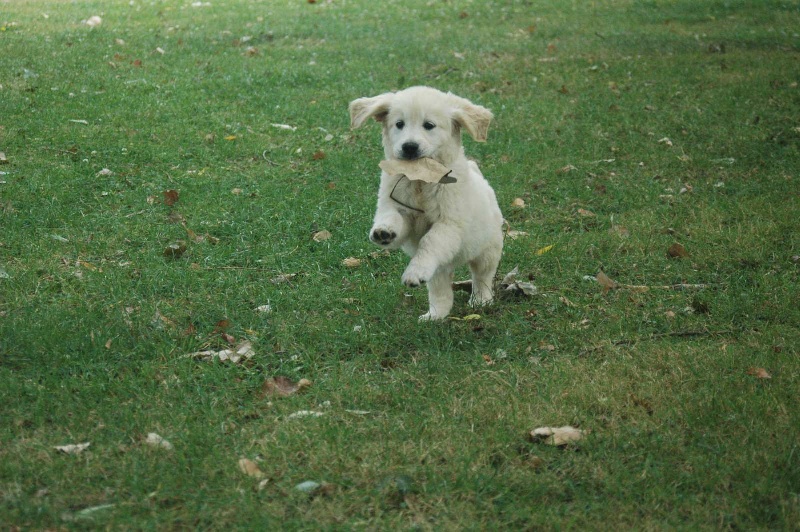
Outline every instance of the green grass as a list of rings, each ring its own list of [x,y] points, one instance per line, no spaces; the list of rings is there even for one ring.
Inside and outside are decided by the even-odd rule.
[[[798,288],[800,185],[799,3],[795,1],[500,2],[350,1],[211,2],[210,6],[167,0],[155,2],[5,2],[0,9],[0,147],[8,161],[0,170],[0,523],[23,529],[101,528],[548,529],[796,529],[800,524],[800,298]],[[400,285],[405,256],[377,254],[366,238],[373,212],[381,151],[377,126],[349,131],[348,101],[416,83],[451,90],[495,111],[488,143],[464,142],[495,188],[509,226],[529,235],[506,241],[501,273],[518,266],[541,290],[533,299],[503,298],[473,321],[418,324],[427,295]],[[257,354],[247,365],[192,361],[186,353],[226,347],[218,323],[237,340],[249,339]],[[571,424],[592,432],[567,450],[530,443],[525,434],[536,427]],[[305,393],[281,399],[262,398],[262,382],[275,374],[314,382]],[[584,278],[602,270],[618,283],[654,287],[609,291]],[[257,461],[269,480],[262,488],[236,466],[241,457]],[[310,497],[294,488],[306,479],[331,484],[325,493]],[[53,446],[91,441],[80,456],[61,455]],[[143,441],[153,431],[172,442],[173,451],[153,448]],[[164,247],[183,239],[188,247],[182,258],[164,258]],[[320,418],[287,419],[300,409],[325,411]],[[461,293],[453,310],[456,318],[472,313]],[[689,256],[672,260],[666,252],[677,241]],[[706,285],[689,291],[657,288],[678,283]],[[179,202],[165,206],[163,191],[179,190]],[[104,22],[93,30],[80,22],[97,13]],[[192,242],[185,228],[219,241]],[[310,238],[323,228],[334,236],[323,243]],[[341,265],[347,256],[363,259],[358,269]],[[296,274],[288,284],[270,282],[281,274]],[[510,207],[517,196],[527,201],[523,210]],[[771,380],[747,373],[764,367]]]

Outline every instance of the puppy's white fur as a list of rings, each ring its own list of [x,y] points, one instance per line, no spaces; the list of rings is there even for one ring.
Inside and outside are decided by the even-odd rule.
[[[477,141],[485,141],[489,124],[493,116],[489,110],[457,96],[427,87],[412,87],[401,91],[353,100],[349,106],[352,128],[359,128],[371,117],[382,123],[385,158],[411,160],[421,157],[429,157],[450,168],[457,182],[448,184],[431,184],[420,181],[412,181],[382,172],[376,212],[369,239],[387,249],[403,249],[412,259],[402,275],[402,282],[411,288],[427,282],[429,297],[429,310],[420,320],[445,319],[453,305],[452,279],[456,267],[468,263],[472,277],[472,294],[469,303],[476,307],[490,303],[493,298],[492,284],[502,253],[502,216],[494,192],[475,163],[466,158],[461,141],[461,129],[465,130]]]

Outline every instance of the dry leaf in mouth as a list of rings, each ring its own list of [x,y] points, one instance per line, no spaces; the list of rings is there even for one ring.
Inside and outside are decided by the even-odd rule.
[[[455,182],[455,178],[449,175],[452,170],[446,167],[433,159],[427,158],[422,158],[413,160],[384,160],[379,163],[380,168],[390,175],[404,175],[410,180],[419,180],[431,183],[439,183],[443,184]]]
[[[269,397],[285,397],[295,394],[312,385],[311,381],[307,379],[300,379],[297,383],[288,378],[283,376],[278,376],[267,379],[262,386],[262,395]]]

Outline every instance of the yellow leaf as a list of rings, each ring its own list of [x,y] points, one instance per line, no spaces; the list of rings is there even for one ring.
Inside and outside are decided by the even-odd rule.
[[[224,137],[225,140],[232,141],[236,139],[238,137],[235,135],[229,135]]]
[[[554,245],[548,245],[537,250],[535,253],[538,256],[544,255],[550,251],[554,248]]]
[[[477,320],[481,319],[481,315],[477,314],[471,314],[463,317],[463,321],[468,321]]]

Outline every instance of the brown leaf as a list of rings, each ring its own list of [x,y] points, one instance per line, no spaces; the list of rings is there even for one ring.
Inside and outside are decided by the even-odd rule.
[[[164,202],[166,206],[172,206],[179,201],[179,194],[177,190],[172,189],[163,191]]]
[[[315,160],[320,160],[325,159],[326,155],[322,150],[319,150],[312,155],[312,159]]]
[[[585,217],[595,217],[596,215],[592,211],[581,208],[580,207],[577,211],[580,216]]]
[[[297,383],[288,378],[283,376],[278,376],[267,379],[262,386],[262,395],[268,397],[286,397],[295,394],[312,385],[311,381],[307,379],[300,379]]]
[[[259,468],[258,464],[253,461],[246,458],[243,458],[238,461],[239,470],[248,476],[255,478],[259,480],[263,479],[267,475]]]
[[[342,261],[343,265],[349,268],[356,268],[360,266],[361,264],[361,259],[356,258],[352,257],[348,257]]]
[[[771,379],[771,375],[763,368],[751,367],[747,370],[747,374],[755,377],[761,379]]]
[[[670,258],[685,258],[689,256],[688,253],[682,245],[678,243],[674,243],[668,248],[667,253]]]
[[[621,238],[626,238],[630,237],[630,233],[628,229],[623,226],[614,225],[609,229],[609,233],[617,236]]]
[[[526,204],[525,205],[525,201],[521,198],[516,198],[512,201],[511,206],[515,208],[524,208]]]
[[[559,446],[563,446],[580,441],[589,432],[569,426],[555,428],[551,427],[540,427],[530,432],[530,439],[534,442],[542,442],[549,445]]]
[[[611,290],[617,288],[617,283],[610,278],[601,270],[596,277],[597,282],[601,285],[604,294]]]
[[[186,243],[182,241],[178,241],[170,244],[164,249],[163,254],[164,257],[170,259],[179,259],[186,252],[187,248]]]
[[[317,232],[313,234],[312,239],[316,242],[322,242],[331,238],[332,237],[332,233],[331,232],[326,230],[322,230]]]

